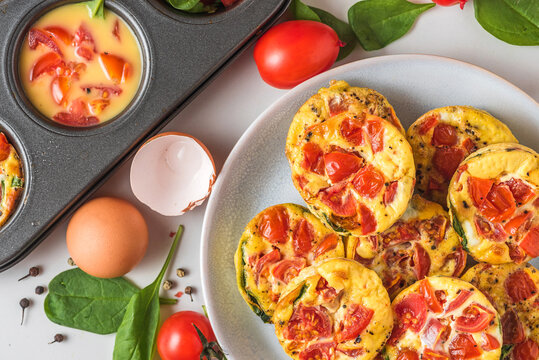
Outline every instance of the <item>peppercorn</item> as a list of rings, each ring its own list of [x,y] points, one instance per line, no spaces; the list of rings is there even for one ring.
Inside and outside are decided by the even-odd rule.
[[[190,296],[191,300],[192,303],[193,301],[192,293],[194,292],[194,290],[191,286],[187,286],[184,291],[184,292]]]
[[[53,341],[48,344],[52,344],[57,342],[58,343],[62,342],[65,338],[62,334],[56,334],[54,337],[54,341]]]
[[[22,313],[21,324],[22,325],[24,320],[24,316],[25,308],[29,307],[30,305],[30,300],[26,298],[24,298],[20,300],[19,305],[20,305],[22,309]]]
[[[169,290],[173,287],[174,283],[172,281],[168,280],[164,281],[163,285],[163,289],[165,290]]]
[[[76,266],[75,262],[74,261],[70,256],[67,261],[68,263],[68,265],[72,266]]]
[[[181,268],[178,268],[176,272],[177,276],[181,278],[183,278],[186,274],[185,270]]]
[[[38,296],[39,295],[43,294],[45,290],[43,286],[38,286],[35,288],[35,292]]]
[[[38,267],[32,267],[29,269],[29,273],[18,280],[19,281],[20,281],[30,276],[35,277],[39,275],[39,271],[40,272]]]

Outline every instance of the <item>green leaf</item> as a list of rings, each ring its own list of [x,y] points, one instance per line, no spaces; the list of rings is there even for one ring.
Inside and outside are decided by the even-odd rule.
[[[166,260],[160,272],[154,282],[132,296],[127,307],[126,311],[116,336],[113,354],[113,360],[151,360],[155,352],[155,344],[160,317],[159,298],[159,292],[162,280],[172,258],[180,239],[184,227],[180,225],[177,232]]]
[[[295,0],[292,4],[292,8],[295,18],[299,20],[309,20],[321,22],[329,26],[334,29],[340,39],[345,45],[340,49],[337,61],[344,59],[352,52],[355,47],[357,41],[351,27],[347,23],[340,20],[331,14],[321,9],[315,7],[311,7],[304,4],[299,0]]]
[[[475,16],[480,25],[487,31],[499,39],[510,44],[517,45],[527,45],[525,46],[539,45],[539,5],[537,0],[474,0]]]
[[[104,0],[90,0],[85,3],[89,9],[91,18],[99,18],[104,19]]]
[[[21,188],[23,185],[23,180],[17,176],[15,175],[12,179],[11,183],[11,187],[16,188]]]
[[[218,7],[219,2],[217,1],[210,5],[206,5],[199,0],[167,0],[170,5],[176,9],[187,12],[194,13],[211,13],[216,11]]]
[[[412,26],[419,15],[425,11],[435,6],[435,3],[419,4],[412,3],[405,0],[364,0],[353,5],[348,12],[348,19],[351,27],[363,48],[368,51],[380,49],[386,46],[406,34]]]
[[[124,278],[104,279],[93,277],[77,268],[60,273],[49,282],[49,292],[45,300],[44,306],[47,317],[54,323],[99,334],[108,334],[116,332],[125,313],[125,309],[131,298],[139,289],[133,284]]]
[[[464,231],[461,224],[460,223],[457,218],[457,215],[454,206],[450,203],[449,202],[451,215],[453,219],[452,225],[454,229],[457,234],[461,239],[461,243],[464,250],[468,252],[469,252],[468,245],[467,247],[468,242]]]
[[[500,360],[503,360],[508,357],[511,353],[513,349],[514,345],[512,344],[506,344],[502,346]]]
[[[104,279],[93,277],[77,268],[62,272],[52,279],[48,286],[49,291],[44,303],[45,314],[51,321],[60,325],[100,334],[108,334],[116,332],[122,321],[127,306],[132,296],[139,291],[139,288],[123,277]],[[160,304],[177,304],[177,299],[160,299]]]
[[[305,283],[304,283],[298,295],[294,301],[293,304],[296,305],[296,304],[303,296],[306,292],[308,288],[308,285]]]

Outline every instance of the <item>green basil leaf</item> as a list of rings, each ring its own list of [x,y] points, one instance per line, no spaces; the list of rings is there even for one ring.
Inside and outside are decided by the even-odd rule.
[[[517,45],[539,45],[539,5],[537,0],[474,0],[475,16],[480,25],[487,31],[499,39],[510,44]]]
[[[321,9],[305,5],[299,0],[295,0],[292,4],[292,10],[296,19],[301,20],[309,20],[321,22],[331,27],[337,34],[339,38],[345,45],[340,49],[337,61],[344,59],[352,52],[355,47],[357,41],[354,33],[351,27],[347,23],[340,20],[331,14]]]
[[[419,4],[412,3],[405,0],[364,0],[353,5],[348,12],[348,19],[351,27],[363,48],[368,51],[380,49],[386,46],[406,34],[412,26],[419,15],[425,11],[435,6],[435,3]]]
[[[49,291],[44,304],[46,316],[54,323],[99,334],[108,334],[116,332],[125,313],[125,309],[131,298],[140,289],[124,278],[104,279],[93,277],[76,268],[62,272],[52,279],[48,287]]]
[[[211,13],[217,11],[217,6],[219,2],[217,0],[214,4],[206,5],[199,0],[167,0],[170,5],[176,9],[187,12],[194,13]]]
[[[160,272],[154,282],[132,296],[130,300],[116,336],[113,354],[113,360],[151,360],[155,352],[155,345],[160,317],[159,298],[159,292],[164,275],[168,267],[179,242],[184,227],[180,225],[177,232],[166,260]]]
[[[99,18],[104,19],[104,0],[90,0],[85,3],[88,7],[90,11],[90,17],[93,18]]]
[[[500,360],[503,360],[508,357],[511,353],[513,349],[514,345],[512,344],[506,344],[502,346]]]

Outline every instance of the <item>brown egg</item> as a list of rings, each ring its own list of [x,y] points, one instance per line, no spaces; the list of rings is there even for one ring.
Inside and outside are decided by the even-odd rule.
[[[141,213],[132,204],[125,200],[111,197],[102,197],[91,200],[79,208],[72,217],[68,225],[66,236],[68,250],[76,265],[90,275],[102,278],[111,278],[121,276],[127,273],[137,265],[143,257],[146,251],[148,243],[148,232],[147,225]]]

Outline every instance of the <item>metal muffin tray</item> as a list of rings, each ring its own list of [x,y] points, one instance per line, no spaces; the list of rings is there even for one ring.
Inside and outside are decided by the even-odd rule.
[[[5,0],[0,2],[0,67],[0,129],[16,148],[21,158],[25,179],[25,187],[17,208],[8,221],[0,230],[0,271],[4,271],[25,257],[48,235],[53,228],[89,197],[91,193],[109,177],[117,166],[127,159],[147,138],[155,134],[198,94],[215,76],[286,10],[290,0],[243,0],[229,9],[211,14],[192,15],[175,10],[163,0],[122,0],[106,1],[105,5],[121,17],[131,26],[139,41],[143,59],[143,70],[140,88],[132,103],[115,119],[93,128],[69,128],[54,123],[42,116],[25,97],[18,75],[18,56],[21,45],[29,28],[43,14],[57,6],[76,1],[56,0]]]

